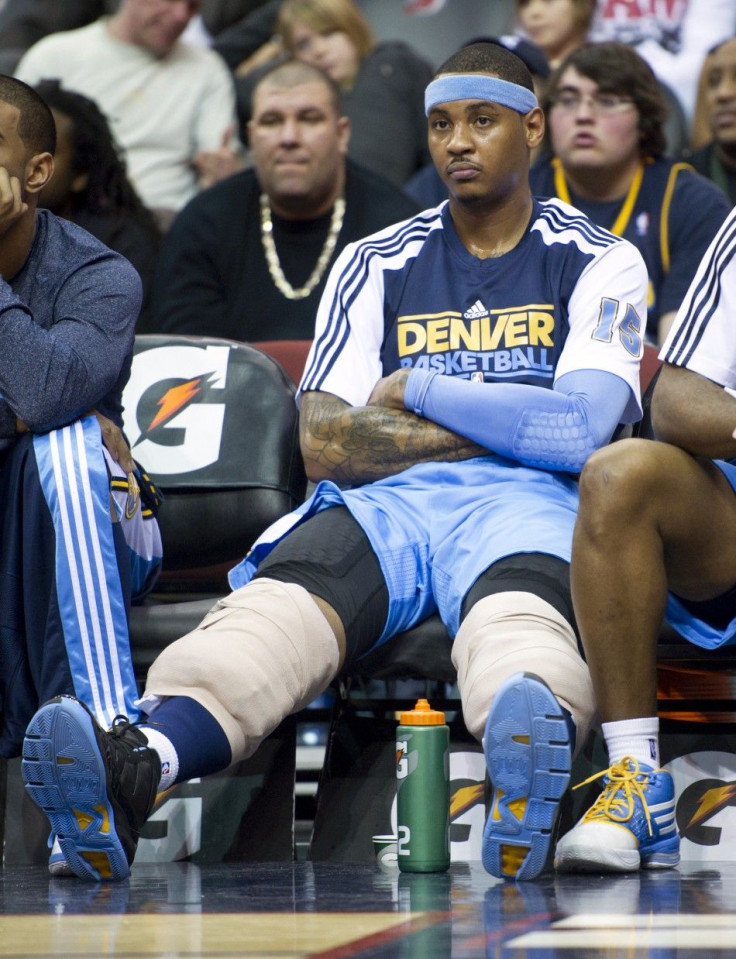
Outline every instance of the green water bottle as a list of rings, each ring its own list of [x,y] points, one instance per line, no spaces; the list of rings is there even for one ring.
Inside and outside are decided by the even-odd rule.
[[[396,745],[397,767],[397,857],[399,869],[403,872],[441,872],[448,869],[450,862],[449,835],[449,731],[443,712],[433,710],[426,699],[419,699],[414,709],[400,714]]]

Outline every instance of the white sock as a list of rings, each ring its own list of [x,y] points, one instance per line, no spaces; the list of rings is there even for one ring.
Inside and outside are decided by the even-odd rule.
[[[624,757],[629,756],[650,767],[659,768],[659,720],[657,716],[605,723],[602,724],[602,730],[609,754],[610,765],[620,762]]]
[[[161,763],[161,778],[158,791],[162,792],[174,785],[179,767],[178,755],[171,741],[158,730],[149,726],[142,725],[138,727],[148,740],[148,745],[158,753]]]

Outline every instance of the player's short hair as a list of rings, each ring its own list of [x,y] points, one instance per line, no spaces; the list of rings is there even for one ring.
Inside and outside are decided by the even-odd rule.
[[[30,156],[46,152],[54,154],[56,149],[56,127],[51,110],[39,94],[30,86],[16,78],[0,74],[0,101],[16,107],[20,112],[18,133]]]
[[[449,73],[481,73],[491,75],[534,91],[533,78],[528,68],[516,54],[494,42],[481,41],[464,46],[445,61],[435,73],[435,77]]]
[[[596,83],[601,92],[620,95],[630,98],[638,111],[639,119],[640,149],[642,156],[657,158],[665,153],[667,143],[664,125],[669,110],[657,78],[649,65],[630,45],[614,41],[587,43],[577,48],[562,61],[554,72],[546,88],[543,107],[547,110],[553,101],[559,89],[562,75],[571,67],[584,76]]]
[[[282,89],[290,89],[305,83],[317,81],[323,84],[329,92],[331,104],[337,117],[342,116],[343,112],[342,96],[339,87],[334,80],[318,67],[293,59],[288,59],[272,66],[259,78],[252,91],[251,101],[254,102],[256,91],[266,84]]]

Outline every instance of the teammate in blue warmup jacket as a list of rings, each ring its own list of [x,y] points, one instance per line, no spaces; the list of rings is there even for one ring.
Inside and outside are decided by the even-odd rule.
[[[569,588],[569,563],[577,500],[576,476],[591,453],[609,442],[619,424],[640,418],[639,369],[646,311],[646,268],[636,249],[560,202],[533,200],[528,179],[530,153],[542,140],[545,125],[528,70],[516,55],[492,43],[466,46],[445,63],[425,92],[430,151],[449,192],[449,201],[346,247],[331,271],[318,312],[314,343],[299,391],[301,447],[316,492],[303,506],[268,530],[230,577],[234,592],[219,602],[197,629],[170,646],[153,664],[141,704],[149,721],[136,728],[121,719],[106,733],[73,698],[45,704],[28,727],[23,768],[28,790],[50,818],[70,868],[83,879],[122,878],[128,874],[139,831],[160,788],[218,770],[251,754],[283,717],[315,699],[345,664],[438,611],[451,634],[466,725],[483,742],[494,796],[483,840],[483,863],[496,876],[533,879],[547,864],[560,796],[566,790],[574,748],[583,745],[594,711],[590,677],[579,650]],[[78,791],[80,777],[64,775],[85,763],[85,795]],[[61,731],[74,729],[74,747]]]
[[[122,388],[129,373],[135,324],[141,300],[140,280],[130,264],[75,225],[37,208],[38,195],[53,173],[55,125],[48,107],[35,91],[15,79],[0,76],[0,461],[0,701],[2,705],[0,756],[19,755],[26,726],[40,704],[58,693],[72,693],[84,701],[105,726],[121,711],[135,716],[137,692],[128,641],[127,612],[132,595],[146,591],[160,566],[161,546],[157,522],[134,494],[127,473],[103,445],[100,422],[120,436]],[[121,523],[111,520],[111,495],[115,500]]]

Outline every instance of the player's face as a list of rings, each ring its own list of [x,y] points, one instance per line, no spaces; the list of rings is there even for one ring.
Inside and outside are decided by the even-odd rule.
[[[18,108],[0,100],[0,204],[2,211],[0,218],[0,235],[4,235],[25,212],[22,205],[30,200],[31,195],[40,192],[53,174],[54,165],[52,155],[46,152],[32,155],[21,138],[19,131],[21,114]]]
[[[315,80],[297,86],[282,89],[266,81],[255,90],[252,119],[249,125],[249,139],[258,180],[276,208],[305,216],[316,216],[326,204],[330,205],[342,186],[345,157],[349,138],[349,125],[347,119],[337,115],[328,87],[322,82]]]
[[[355,46],[346,32],[337,30],[326,33],[319,33],[304,23],[295,22],[291,30],[291,42],[296,59],[317,67],[327,73],[335,83],[342,87],[350,87],[358,70],[358,54]]]
[[[552,148],[567,170],[614,170],[639,160],[639,113],[633,102],[625,98],[601,92],[595,82],[579,73],[575,68],[570,67],[561,75],[554,102],[550,108],[548,118]]]
[[[28,152],[19,134],[20,112],[18,108],[0,100],[0,166],[6,169],[10,177],[17,177],[22,186],[25,182],[26,166],[29,159]]]
[[[202,0],[127,0],[128,6],[124,11],[128,18],[133,41],[148,50],[156,57],[162,57],[169,53],[201,6]]]
[[[452,198],[461,203],[495,203],[518,190],[528,188],[529,150],[539,144],[544,128],[542,111],[536,108],[524,117],[514,110],[486,101],[469,99],[442,103],[431,110],[428,119],[428,142],[432,159]]]
[[[736,39],[732,39],[724,44],[716,51],[708,56],[704,73],[705,95],[710,127],[716,141],[736,149]]]

